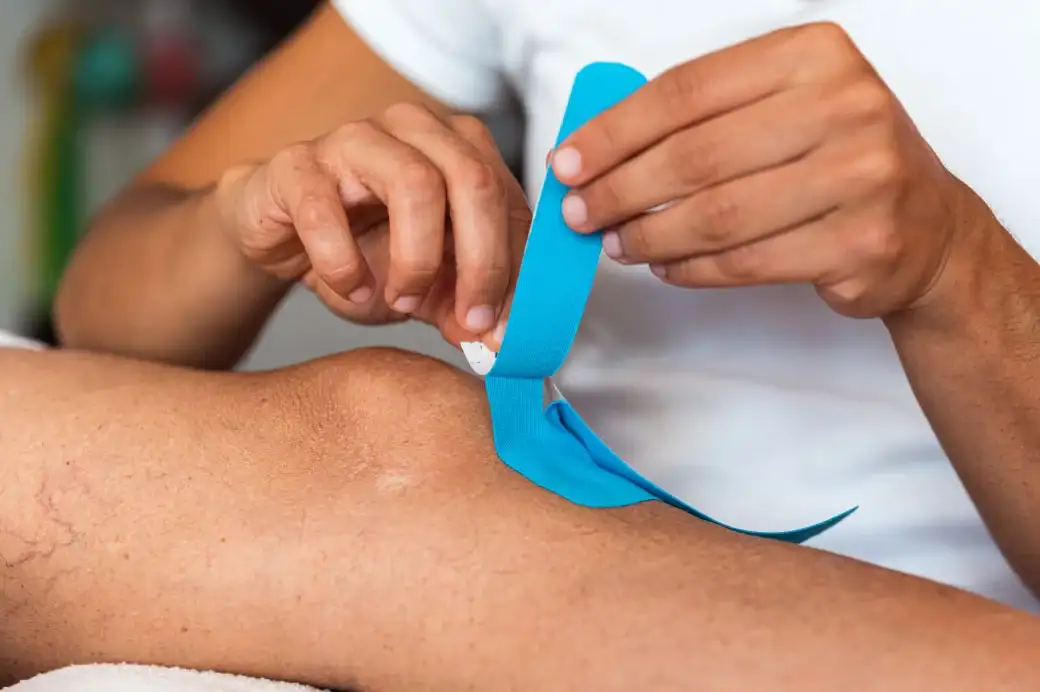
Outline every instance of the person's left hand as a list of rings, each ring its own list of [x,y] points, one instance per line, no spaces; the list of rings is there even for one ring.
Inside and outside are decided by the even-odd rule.
[[[605,227],[604,252],[622,263],[649,263],[655,274],[667,283],[689,287],[811,282],[834,311],[856,317],[885,316],[919,304],[938,279],[965,223],[959,211],[976,196],[946,169],[916,129],[899,102],[842,29],[832,24],[815,24],[781,30],[674,67],[573,134],[552,153],[553,172],[572,190],[564,202],[564,218],[573,229],[588,232]]]

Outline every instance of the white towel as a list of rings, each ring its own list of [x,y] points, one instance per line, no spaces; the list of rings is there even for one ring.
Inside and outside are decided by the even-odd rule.
[[[146,666],[107,664],[69,667],[35,677],[6,688],[4,692],[316,692],[313,688],[287,683],[209,672],[198,672],[181,669]]]
[[[30,349],[34,350],[43,348],[43,345],[29,339],[7,332],[0,330],[0,348],[15,348]]]

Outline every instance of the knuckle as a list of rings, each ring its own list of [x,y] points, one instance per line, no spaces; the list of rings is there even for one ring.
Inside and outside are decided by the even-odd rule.
[[[482,237],[472,242],[463,242],[463,238],[456,236],[453,240],[456,245],[453,249],[459,269],[466,274],[474,272],[483,273],[490,270],[493,265],[504,265],[503,254],[503,248],[499,238],[495,237]]]
[[[898,151],[894,146],[882,145],[869,148],[858,156],[855,162],[856,177],[870,190],[883,189],[899,185],[904,178],[904,168],[902,159]]]
[[[511,280],[511,270],[506,261],[492,258],[476,263],[472,269],[478,276],[480,284],[487,292],[497,294],[502,293]]]
[[[699,70],[693,68],[692,64],[687,64],[671,69],[660,78],[660,87],[664,108],[682,111],[689,110],[692,105],[702,100],[705,92],[706,86]]]
[[[755,245],[747,245],[723,253],[716,258],[716,265],[722,275],[728,279],[737,282],[748,282],[753,281],[762,276],[765,268],[764,255]]]
[[[465,159],[458,167],[456,173],[456,182],[467,190],[482,196],[499,198],[505,196],[505,188],[494,166],[487,162],[476,159]]]
[[[431,164],[418,158],[412,158],[402,164],[394,177],[393,186],[399,191],[406,194],[432,195],[439,195],[443,196],[445,189],[444,181],[439,171]]]
[[[638,261],[652,256],[652,242],[649,231],[647,218],[643,217],[629,223],[618,233],[624,253],[627,258]]]
[[[624,183],[618,180],[619,176],[608,175],[593,183],[581,193],[589,209],[616,209],[623,206],[624,200]]]
[[[351,286],[361,280],[365,273],[365,266],[358,257],[349,257],[320,268],[319,273],[323,280],[330,286],[340,288]]]
[[[715,192],[710,194],[706,194],[701,201],[700,217],[701,221],[698,225],[698,230],[704,240],[715,247],[724,246],[730,243],[739,230],[741,225],[743,214],[743,207],[733,195],[720,192]]]
[[[708,138],[690,136],[683,145],[670,148],[669,158],[670,170],[676,171],[681,183],[688,188],[699,188],[712,181],[717,180],[721,169],[720,147],[719,143]]]
[[[846,50],[853,44],[847,32],[841,25],[833,21],[820,21],[804,25],[802,35],[818,49],[829,52]]]
[[[293,211],[293,224],[300,230],[323,228],[332,224],[332,212],[329,200],[324,196],[315,192],[308,192],[300,201]]]
[[[872,118],[886,115],[890,113],[893,102],[893,96],[889,91],[879,80],[869,77],[859,77],[841,89],[838,95],[838,108],[841,113],[856,118]]]
[[[271,159],[271,170],[280,173],[292,173],[312,164],[315,158],[313,145],[309,143],[297,143],[286,147],[277,152]]]
[[[338,127],[329,137],[330,142],[334,145],[341,142],[354,141],[369,138],[377,129],[371,121],[367,120],[358,120],[345,123]]]
[[[708,261],[703,258],[697,258],[683,261],[678,261],[667,264],[666,272],[659,275],[660,279],[667,284],[677,286],[694,286],[698,284],[700,276],[697,270],[699,266]]]
[[[431,109],[424,105],[412,102],[398,102],[385,109],[383,113],[383,117],[388,123],[405,126],[420,123],[427,123],[438,119]]]
[[[590,121],[583,126],[582,130],[585,140],[591,142],[596,142],[598,146],[606,150],[614,150],[623,146],[613,118],[598,118]]]
[[[808,24],[795,30],[794,37],[800,52],[804,52],[815,66],[814,71],[817,75],[822,73],[834,74],[863,71],[868,67],[850,36],[840,24],[826,21]]]
[[[482,120],[472,115],[454,115],[449,118],[449,122],[453,129],[468,140],[474,140],[486,143],[492,143],[494,140],[490,130]]]
[[[439,257],[419,254],[409,254],[397,259],[394,263],[398,271],[412,284],[425,284],[433,281],[439,272],[441,264]]]

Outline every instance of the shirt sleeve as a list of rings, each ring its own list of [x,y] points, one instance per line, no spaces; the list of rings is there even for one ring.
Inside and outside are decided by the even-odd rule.
[[[333,0],[333,4],[348,23],[385,61],[406,77],[448,106],[472,112],[492,111],[504,102],[507,92],[503,75],[498,25],[482,0]]]

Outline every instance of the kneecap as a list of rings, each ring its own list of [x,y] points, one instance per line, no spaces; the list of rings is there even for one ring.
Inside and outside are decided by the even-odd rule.
[[[316,413],[316,435],[349,455],[347,473],[368,475],[379,489],[389,492],[459,476],[472,478],[473,473],[490,466],[489,461],[496,459],[486,396],[478,378],[428,356],[387,348],[365,348],[323,359],[304,367],[320,401],[328,402],[325,413]]]

